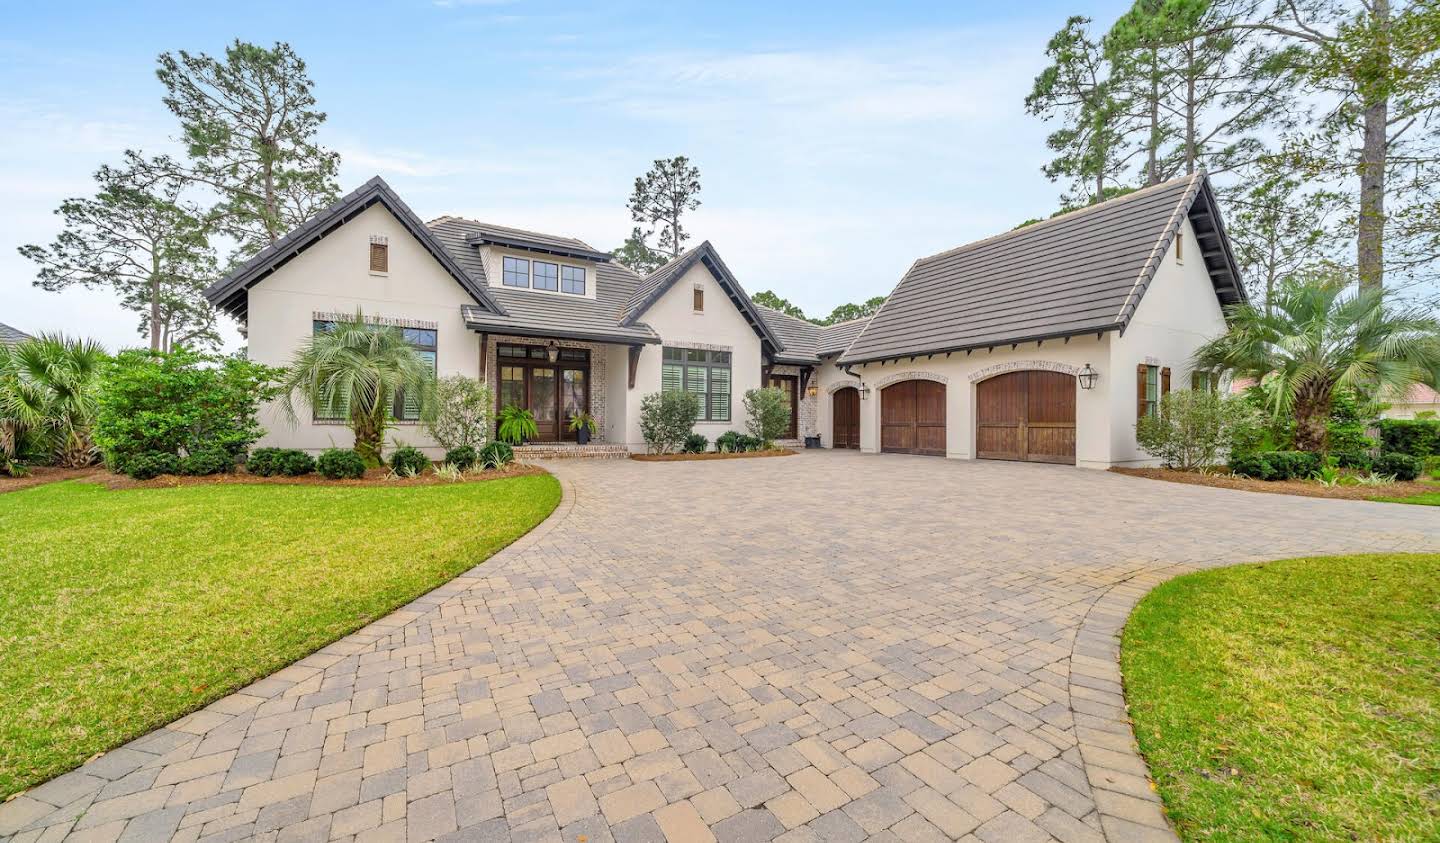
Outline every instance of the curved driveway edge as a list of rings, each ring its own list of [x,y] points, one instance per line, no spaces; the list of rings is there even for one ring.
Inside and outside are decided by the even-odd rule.
[[[1418,507],[1304,499],[1182,485],[1060,467],[814,452],[787,459],[662,463],[615,461],[556,464],[563,502],[537,529],[451,582],[292,666],[0,806],[0,834],[21,841],[80,839],[422,841],[767,841],[952,840],[979,841],[1172,839],[1133,744],[1119,685],[1116,636],[1132,604],[1155,583],[1184,571],[1233,562],[1331,553],[1440,550],[1440,519]]]

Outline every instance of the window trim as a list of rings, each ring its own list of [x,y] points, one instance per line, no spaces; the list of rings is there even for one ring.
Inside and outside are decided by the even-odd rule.
[[[727,350],[696,348],[681,346],[662,346],[661,390],[665,391],[666,369],[677,368],[681,390],[699,396],[702,404],[700,416],[696,422],[730,423],[733,418],[733,352]],[[691,390],[691,369],[704,370],[704,392]],[[716,390],[714,374],[718,371],[724,371],[725,391]],[[716,411],[718,398],[723,395],[725,400],[717,405],[724,408],[723,419]],[[698,354],[702,359],[691,359]]]
[[[561,264],[560,275],[560,292],[570,295],[587,296],[588,280],[588,273],[586,267],[568,264]],[[575,280],[566,277],[567,271],[573,271],[579,272],[579,290],[566,289],[567,284],[573,284]]]
[[[518,289],[529,289],[531,285],[531,260],[527,258],[522,258],[509,255],[502,255],[502,286]],[[510,282],[511,275],[520,276],[520,270],[511,270],[510,265],[511,261],[524,264],[524,284]]]

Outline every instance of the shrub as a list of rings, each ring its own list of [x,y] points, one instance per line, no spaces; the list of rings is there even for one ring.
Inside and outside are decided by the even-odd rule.
[[[1230,468],[1235,473],[1256,479],[1273,481],[1309,478],[1321,468],[1322,461],[1318,454],[1299,451],[1268,451],[1244,455],[1231,461]]]
[[[363,458],[352,449],[330,448],[323,452],[317,462],[317,470],[325,477],[332,480],[345,479],[357,479],[364,476],[366,466]]]
[[[426,426],[435,441],[442,447],[452,451],[462,447],[470,447],[473,451],[484,446],[488,439],[492,396],[487,383],[461,375],[451,375],[439,379],[436,385],[436,407],[434,419],[427,422]]]
[[[94,429],[95,438],[111,467],[122,468],[139,455],[193,453],[213,449],[223,450],[234,462],[265,432],[258,421],[258,404],[275,396],[274,382],[281,372],[237,356],[218,357],[181,349],[167,353],[133,349],[119,354],[107,368],[102,383]]]
[[[513,445],[519,445],[538,436],[538,428],[533,414],[530,410],[522,408],[514,404],[510,404],[501,409],[499,416],[497,433],[500,440]]]
[[[316,471],[316,460],[307,453],[297,449],[285,449],[280,452],[277,462],[279,473],[289,477],[303,476]]]
[[[224,473],[233,470],[235,463],[234,457],[223,449],[217,448],[201,449],[194,453],[189,454],[179,460],[179,472],[184,475],[193,476],[206,476]]]
[[[100,452],[95,443],[93,429],[101,376],[108,358],[96,342],[53,334],[27,339],[14,345],[0,344],[0,473],[21,476],[27,463],[54,464],[75,469],[93,464]]]
[[[1424,472],[1433,479],[1440,480],[1440,455],[1433,455],[1424,459]]]
[[[287,476],[302,476],[315,471],[315,460],[309,454],[297,449],[261,448],[251,452],[245,464],[248,472],[260,476],[282,475]]]
[[[700,400],[696,394],[675,390],[647,394],[642,398],[640,417],[641,433],[651,453],[668,453],[679,448],[692,431],[701,409]]]
[[[1158,416],[1141,418],[1136,425],[1137,441],[1142,449],[1161,460],[1166,466],[1187,471],[1206,468],[1217,464],[1222,450],[1238,441],[1253,441],[1259,438],[1253,434],[1260,429],[1256,413],[1248,403],[1239,399],[1229,399],[1207,390],[1183,390],[1166,394],[1161,398]],[[1240,454],[1249,452],[1242,448]]]
[[[1422,458],[1433,455],[1440,455],[1440,420],[1422,419],[1403,420],[1399,419],[1386,419],[1379,422],[1381,446],[1385,452],[1399,453]]]
[[[1372,469],[1375,474],[1394,476],[1398,481],[1413,481],[1419,476],[1424,464],[1422,458],[1400,453],[1384,453],[1374,461]]]
[[[123,462],[122,471],[129,476],[138,480],[146,480],[163,475],[174,475],[180,473],[180,458],[173,453],[161,452],[132,455]]]
[[[462,471],[467,470],[474,466],[479,459],[479,455],[475,447],[467,444],[449,449],[446,453],[444,462]]]
[[[1373,459],[1367,451],[1346,451],[1332,452],[1330,456],[1338,467],[1366,471],[1372,468]]]
[[[271,476],[278,473],[278,458],[282,449],[270,447],[252,450],[245,460],[245,467],[248,473],[258,476]]]
[[[399,447],[390,457],[390,466],[396,473],[405,476],[418,476],[431,465],[431,461],[417,448],[410,446]]]
[[[480,462],[486,469],[497,469],[502,468],[511,463],[514,458],[514,450],[507,442],[495,441],[485,445],[480,454]]]
[[[762,449],[764,444],[759,438],[735,431],[727,431],[716,438],[716,451],[728,453],[754,451]]]
[[[696,454],[704,453],[707,449],[709,442],[707,437],[697,433],[693,433],[685,438],[683,445],[683,449],[685,453]]]
[[[788,395],[778,388],[770,387],[749,390],[745,393],[744,404],[747,415],[747,428],[750,434],[768,445],[788,432],[790,421],[790,401]]]

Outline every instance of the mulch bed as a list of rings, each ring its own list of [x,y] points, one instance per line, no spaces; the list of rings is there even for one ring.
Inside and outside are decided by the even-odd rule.
[[[1288,480],[1284,481],[1265,481],[1225,474],[1206,474],[1159,468],[1111,467],[1109,471],[1130,476],[1188,484],[1266,493],[1337,499],[1367,500],[1379,497],[1405,497],[1436,492],[1440,487],[1432,483],[1412,482],[1401,482],[1380,486],[1361,486],[1357,485],[1327,487],[1313,481]]]
[[[59,481],[103,475],[104,471],[93,467],[74,469],[47,467],[31,467],[25,477],[0,476],[0,493],[11,492]]]
[[[691,461],[756,458],[777,457],[794,455],[796,451],[784,448],[777,448],[763,451],[733,452],[724,453],[720,452],[656,454],[633,454],[629,457],[633,460],[655,462]]]

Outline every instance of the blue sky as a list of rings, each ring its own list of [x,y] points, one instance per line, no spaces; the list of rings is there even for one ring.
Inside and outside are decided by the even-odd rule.
[[[101,292],[48,293],[32,288],[33,266],[14,252],[21,243],[48,242],[58,230],[52,211],[64,197],[91,193],[90,172],[128,147],[174,152],[175,127],[153,73],[157,53],[179,49],[219,53],[230,39],[290,42],[307,62],[327,120],[320,141],[343,154],[342,189],[382,174],[425,219],[448,213],[579,237],[603,249],[618,245],[632,227],[624,204],[633,180],[656,158],[685,153],[702,169],[703,205],[689,220],[692,233],[713,242],[750,292],[770,288],[819,316],[838,304],[889,292],[913,259],[1007,229],[1023,219],[1052,212],[1061,188],[1041,176],[1046,125],[1024,113],[1022,99],[1044,62],[1043,45],[1069,14],[1087,14],[1106,26],[1127,4],[1094,0],[1081,6],[1052,3],[558,3],[515,0],[323,4],[319,3],[8,4],[0,41],[0,283],[0,320],[27,331],[58,330],[94,335],[111,347],[139,342],[134,318]],[[227,322],[229,346],[241,342]]]

